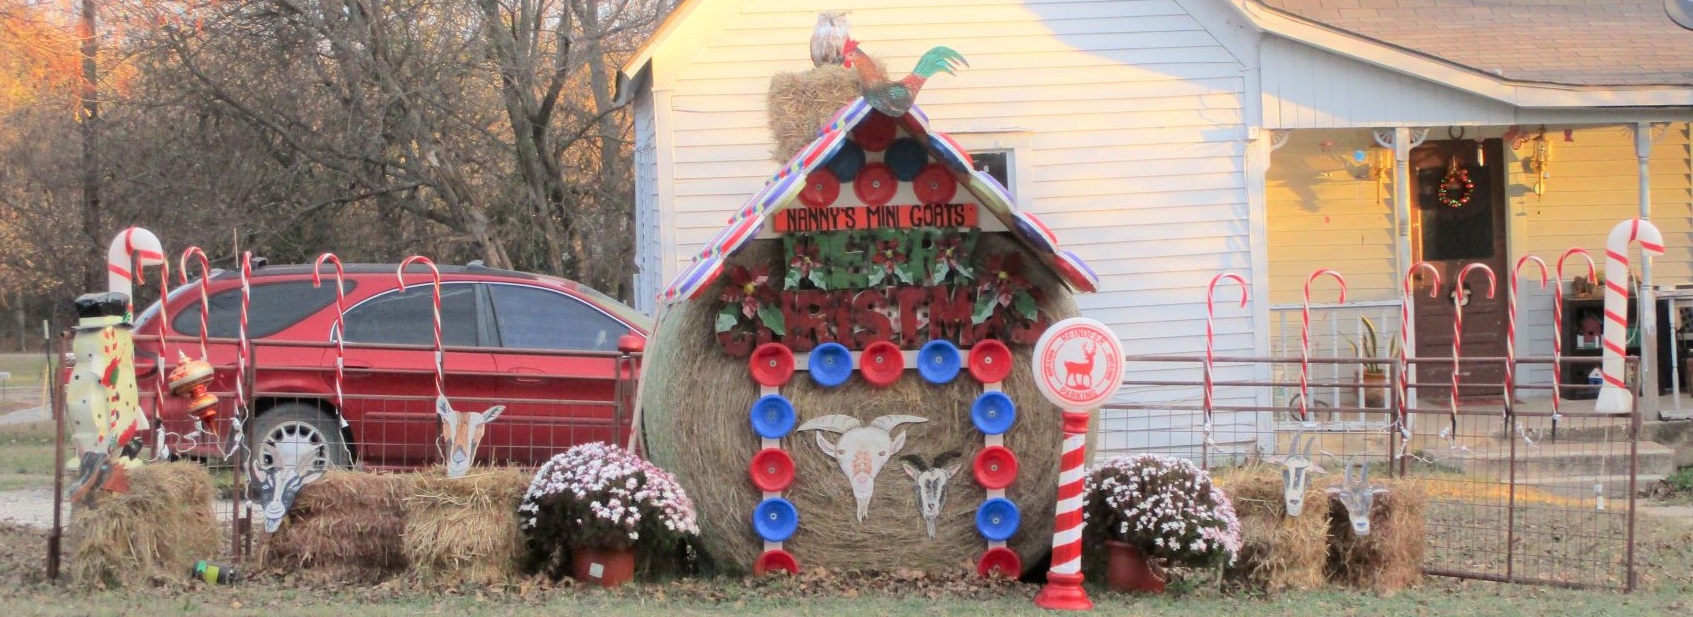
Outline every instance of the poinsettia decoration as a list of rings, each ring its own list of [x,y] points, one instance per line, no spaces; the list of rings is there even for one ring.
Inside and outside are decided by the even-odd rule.
[[[803,281],[808,281],[818,289],[825,290],[829,288],[821,255],[821,250],[816,239],[810,236],[798,236],[793,239],[791,247],[788,252],[789,256],[788,268],[784,281],[784,289],[798,289]]]
[[[973,324],[982,324],[996,313],[1007,312],[1021,322],[1031,322],[1038,318],[1038,306],[1031,292],[1033,286],[1023,275],[1023,262],[1020,252],[988,255],[983,265],[978,285],[978,295],[972,317]]]
[[[968,262],[970,247],[966,241],[966,237],[955,232],[946,232],[939,236],[934,243],[933,265],[930,272],[932,282],[937,285],[967,283],[973,279],[973,271]]]
[[[868,285],[873,287],[881,284],[890,277],[906,284],[911,284],[913,279],[907,266],[908,260],[905,235],[896,231],[885,233],[879,233],[874,240],[868,279]]]
[[[779,295],[771,281],[769,268],[761,265],[750,269],[743,266],[735,265],[728,268],[728,283],[724,288],[721,298],[725,305],[717,315],[716,332],[721,333],[732,330],[745,321],[757,320],[765,327],[777,332],[785,332],[785,319],[779,305]]]

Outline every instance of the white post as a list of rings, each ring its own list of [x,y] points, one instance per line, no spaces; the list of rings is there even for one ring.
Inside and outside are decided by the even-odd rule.
[[[1412,263],[1410,228],[1411,208],[1411,192],[1409,184],[1409,152],[1412,147],[1411,130],[1407,127],[1394,127],[1393,132],[1392,147],[1394,155],[1394,201],[1396,225],[1395,280],[1406,276]],[[1414,333],[1415,312],[1413,295],[1402,299],[1406,304],[1404,315],[1414,321],[1400,324],[1407,332]],[[1414,335],[1405,337],[1405,343],[1409,348],[1405,352],[1412,357],[1417,357]],[[1406,366],[1406,374],[1399,377],[1415,384],[1416,366]],[[1415,388],[1407,390],[1407,407],[1413,407],[1418,395]]]
[[[1644,414],[1656,414],[1659,410],[1657,378],[1657,326],[1654,294],[1651,287],[1652,275],[1652,257],[1642,250],[1638,299],[1638,311],[1641,332],[1639,387],[1642,405],[1640,411]],[[1635,147],[1638,167],[1639,219],[1651,221],[1650,174],[1649,162],[1652,143],[1652,125],[1648,122],[1637,122],[1634,126]]]

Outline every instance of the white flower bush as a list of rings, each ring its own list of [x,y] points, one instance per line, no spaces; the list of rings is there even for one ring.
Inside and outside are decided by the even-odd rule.
[[[548,555],[565,548],[619,549],[641,546],[669,547],[686,537],[698,535],[696,507],[673,475],[633,454],[615,446],[597,442],[576,446],[552,458],[538,470],[518,509],[520,526],[533,553]]]
[[[1109,538],[1135,545],[1148,556],[1188,565],[1206,565],[1220,560],[1232,564],[1241,547],[1240,524],[1230,499],[1212,484],[1208,474],[1187,460],[1148,454],[1118,456],[1092,469],[1086,479],[1086,514],[1088,527]]]

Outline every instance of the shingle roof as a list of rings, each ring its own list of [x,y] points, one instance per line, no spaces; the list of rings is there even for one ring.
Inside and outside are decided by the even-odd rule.
[[[1299,18],[1514,81],[1579,86],[1693,86],[1693,32],[1679,27],[1667,16],[1662,0],[1255,0],[1266,7]]]

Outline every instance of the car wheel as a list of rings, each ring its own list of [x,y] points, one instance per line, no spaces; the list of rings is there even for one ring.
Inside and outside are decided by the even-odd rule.
[[[261,466],[268,467],[278,464],[297,465],[302,457],[313,457],[312,468],[325,469],[332,467],[344,468],[350,466],[350,454],[344,444],[338,422],[331,415],[315,406],[302,403],[286,403],[271,408],[258,416],[251,431],[254,457],[258,455]],[[271,456],[263,446],[271,446],[279,460],[271,460]]]

